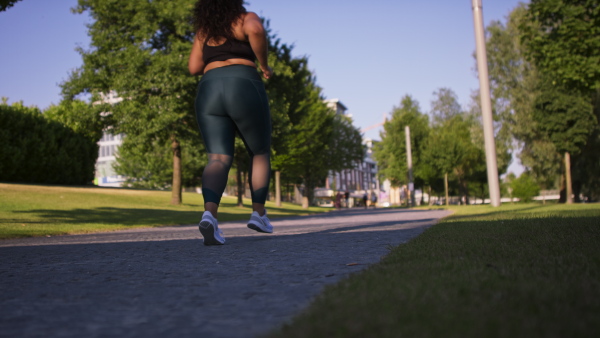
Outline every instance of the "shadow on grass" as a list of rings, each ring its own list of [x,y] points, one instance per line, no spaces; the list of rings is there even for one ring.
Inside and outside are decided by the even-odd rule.
[[[42,209],[22,211],[14,211],[14,213],[21,214],[29,214],[33,217],[30,220],[23,218],[17,220],[3,219],[0,223],[13,223],[12,221],[24,223],[41,224],[59,223],[70,224],[86,224],[93,223],[122,225],[126,226],[141,225],[167,225],[188,224],[193,223],[198,221],[201,214],[199,211],[187,211],[163,209],[148,209],[101,207],[92,209],[52,210],[46,210]]]
[[[22,211],[14,211],[15,214],[24,214],[31,215],[31,218],[6,218],[0,219],[0,224],[18,223],[39,224],[104,224],[128,226],[144,226],[196,224],[202,216],[203,209],[198,206],[197,210],[178,210],[168,209],[103,207],[88,209],[55,210],[47,209],[42,209]],[[237,208],[235,204],[223,203],[224,208],[219,213],[219,221],[229,221],[244,220],[248,218],[251,211],[250,207],[239,208],[239,212],[228,212],[228,209]],[[268,208],[273,213],[282,213],[285,217],[315,214],[315,211],[305,210],[292,210],[284,208]],[[270,217],[275,218],[281,217],[281,215],[271,214]],[[188,205],[194,207],[196,205]]]

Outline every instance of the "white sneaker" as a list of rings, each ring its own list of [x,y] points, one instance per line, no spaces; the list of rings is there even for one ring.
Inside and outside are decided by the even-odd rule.
[[[251,229],[259,232],[268,233],[272,233],[273,231],[273,227],[267,217],[267,213],[265,209],[265,213],[263,216],[259,216],[259,215],[255,210],[251,215],[251,216],[250,220],[247,225],[247,227]]]
[[[209,211],[205,211],[199,224],[199,229],[204,239],[204,245],[208,246],[211,245],[222,245],[226,242],[222,232],[218,227],[217,219],[215,219]]]

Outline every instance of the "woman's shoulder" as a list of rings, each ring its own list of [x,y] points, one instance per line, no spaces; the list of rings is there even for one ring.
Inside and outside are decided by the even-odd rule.
[[[245,34],[246,35],[247,35],[251,32],[263,31],[264,29],[261,18],[256,13],[252,12],[246,12],[248,13],[244,14],[243,23],[242,27]]]
[[[262,21],[261,19],[256,13],[252,12],[248,12],[244,14],[243,24],[246,25],[253,25],[258,24],[262,26]]]

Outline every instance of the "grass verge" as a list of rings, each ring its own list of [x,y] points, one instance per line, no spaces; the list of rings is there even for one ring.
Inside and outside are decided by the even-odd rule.
[[[273,337],[540,337],[596,337],[600,332],[600,205],[551,205],[527,204],[523,205],[504,205],[498,208],[486,206],[452,207],[455,213],[407,244],[396,247],[381,262],[334,285],[327,287],[308,309],[300,314],[292,322],[268,336]]]
[[[203,209],[203,198],[201,194],[193,193],[183,193],[183,205],[170,205],[171,193],[167,191],[156,191],[91,187],[73,187],[0,183],[0,239],[40,236],[49,236],[119,230],[132,228],[192,224],[199,222]],[[251,202],[244,199],[244,208],[237,207],[237,199],[233,197],[224,197],[219,212],[219,221],[242,220],[248,218],[251,211]],[[285,203],[279,208],[271,202],[266,202],[270,218],[285,216],[313,214],[327,210],[322,208],[303,209],[297,205]]]

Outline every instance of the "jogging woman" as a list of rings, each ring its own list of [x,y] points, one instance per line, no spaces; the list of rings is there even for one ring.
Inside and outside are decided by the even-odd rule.
[[[261,232],[272,233],[273,229],[266,214],[265,203],[268,192],[270,175],[271,121],[268,101],[263,83],[257,70],[255,61],[258,60],[263,75],[267,80],[273,73],[268,64],[267,51],[267,40],[265,30],[260,19],[255,13],[247,12],[243,5],[243,0],[198,0],[193,11],[194,28],[196,33],[188,64],[191,75],[203,75],[199,83],[195,103],[195,111],[198,123],[208,154],[208,163],[204,170],[202,178],[202,190],[205,210],[199,225],[199,229],[204,239],[204,245],[222,245],[226,241],[218,226],[218,207],[227,182],[228,175],[233,159],[235,134],[238,133],[243,141],[251,158],[250,183],[253,210],[248,223],[248,228]]]

